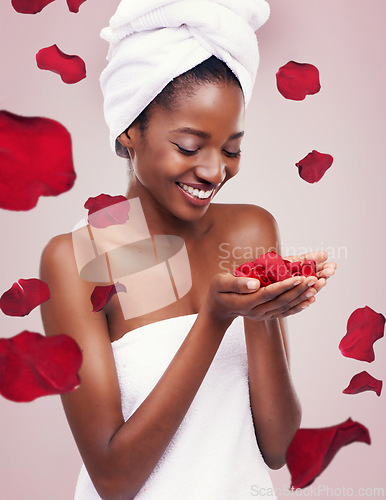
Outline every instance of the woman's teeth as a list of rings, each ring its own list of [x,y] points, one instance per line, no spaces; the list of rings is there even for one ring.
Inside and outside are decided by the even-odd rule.
[[[205,199],[210,197],[214,190],[215,189],[207,190],[199,190],[196,188],[194,188],[183,183],[178,182],[178,184],[182,189],[198,199]]]

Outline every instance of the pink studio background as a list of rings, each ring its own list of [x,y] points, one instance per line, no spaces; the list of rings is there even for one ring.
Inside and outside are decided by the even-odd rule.
[[[337,274],[317,297],[316,303],[304,312],[289,318],[292,371],[295,385],[303,405],[303,427],[321,427],[337,424],[351,417],[368,427],[373,444],[354,443],[341,450],[328,468],[314,483],[322,498],[321,488],[329,487],[328,497],[343,495],[343,488],[352,488],[354,497],[359,488],[386,488],[385,393],[379,398],[372,392],[351,396],[340,393],[355,373],[366,370],[379,379],[385,379],[386,339],[375,343],[376,359],[372,365],[342,357],[338,349],[339,341],[346,331],[346,321],[353,310],[366,305],[386,315],[382,281],[385,277],[383,255],[386,244],[384,225],[385,208],[384,129],[386,110],[384,95],[386,84],[384,20],[386,15],[385,0],[371,0],[364,5],[363,0],[271,0],[271,20],[259,32],[261,63],[253,98],[248,111],[241,172],[219,194],[216,201],[258,204],[269,210],[280,224],[283,255],[324,248],[338,264]],[[1,48],[0,108],[28,116],[44,116],[61,121],[72,133],[74,160],[78,177],[73,189],[57,198],[42,198],[35,209],[28,212],[1,211],[2,245],[1,294],[18,278],[37,277],[40,254],[46,242],[56,234],[69,231],[84,216],[83,203],[89,197],[101,193],[124,194],[126,189],[125,162],[112,154],[104,121],[98,77],[105,64],[107,45],[98,36],[118,5],[118,0],[88,0],[77,14],[69,13],[65,0],[56,0],[37,15],[17,14],[8,0],[0,4]],[[16,404],[0,397],[0,498],[16,500],[66,500],[72,498],[81,461],[66,422],[59,396],[42,398],[28,404]],[[320,93],[301,102],[287,101],[276,90],[275,75],[277,69],[290,60],[313,63],[320,69],[322,88]],[[86,62],[89,77],[75,85],[64,85],[58,75],[37,69],[34,56],[38,50],[55,43],[66,53],[80,55]],[[319,183],[309,184],[300,179],[294,164],[313,149],[332,154],[336,161]],[[1,336],[10,337],[25,329],[42,332],[39,310],[24,318],[11,318],[1,315]],[[275,487],[285,490],[290,482],[288,470],[272,472]],[[242,498],[252,498],[249,489]]]

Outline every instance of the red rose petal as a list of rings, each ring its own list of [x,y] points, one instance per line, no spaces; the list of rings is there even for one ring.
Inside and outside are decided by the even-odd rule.
[[[11,210],[29,210],[35,206],[40,196],[56,196],[72,188],[76,177],[72,157],[71,136],[64,126],[57,122],[46,118],[20,116],[6,111],[0,111],[0,208]]]
[[[288,261],[287,262],[284,258],[284,261],[286,265],[287,268],[291,274],[296,273],[301,273],[302,269],[302,265],[301,261],[294,262]]]
[[[291,277],[291,273],[289,272],[285,263],[283,259],[280,255],[275,252],[271,251],[261,256],[254,261],[255,265],[263,265],[265,268],[265,273],[271,282],[277,282]]]
[[[256,268],[254,270],[253,268],[253,273],[251,277],[252,277],[259,280],[260,282],[260,286],[263,287],[272,284],[272,282],[264,273],[260,273]]]
[[[301,178],[307,182],[312,183],[318,182],[322,178],[325,173],[331,166],[333,162],[333,157],[328,154],[320,153],[314,150],[304,158],[294,165],[298,166],[298,171]]]
[[[126,286],[121,283],[117,282],[116,284],[104,286],[96,286],[93,291],[91,296],[91,300],[93,307],[93,312],[98,312],[109,302],[113,295],[119,292],[127,292]]]
[[[254,264],[253,262],[247,262],[238,267],[237,269],[247,277],[252,276],[253,272]]]
[[[63,82],[69,84],[77,83],[86,77],[86,69],[84,61],[78,56],[65,54],[55,45],[41,49],[36,55],[36,59],[38,67],[43,70],[49,70],[60,75]]]
[[[79,11],[79,7],[87,0],[67,0],[67,3],[70,11],[76,13]]]
[[[0,392],[5,398],[18,402],[28,402],[45,395],[60,394],[72,391],[79,386],[80,381],[77,373],[82,363],[82,353],[76,342],[70,337],[66,335],[60,335],[48,338],[36,332],[24,331],[10,339],[0,339]]]
[[[12,5],[17,12],[25,14],[35,14],[41,11],[47,5],[55,0],[12,0]]]
[[[374,378],[366,371],[363,371],[353,376],[349,384],[342,392],[346,394],[357,394],[366,391],[371,390],[375,392],[379,397],[382,389],[382,381]]]
[[[129,219],[128,213],[130,209],[130,204],[126,197],[121,195],[117,196],[111,196],[107,194],[101,194],[96,197],[91,197],[85,202],[84,207],[89,210],[88,221],[91,226],[98,228],[105,228],[112,225],[117,225],[126,223]]]
[[[373,343],[384,336],[385,318],[381,313],[377,313],[366,305],[365,307],[356,309],[350,316],[347,323],[347,334],[340,340],[339,348],[343,356],[356,359],[362,361],[372,362],[375,358],[373,347]]]
[[[370,444],[370,436],[367,428],[361,424],[350,419],[338,425],[324,428],[308,429],[300,429],[298,430],[287,451],[287,463],[291,476],[291,488],[303,488],[311,484],[322,473],[332,460],[340,448],[353,442],[359,441]]]
[[[301,274],[304,276],[316,276],[316,262],[312,260],[305,260],[301,267]]]
[[[259,279],[261,286],[264,286],[284,280],[294,276],[316,276],[316,262],[312,260],[307,260],[302,264],[300,261],[296,262],[292,262],[286,259],[283,259],[280,255],[273,251],[264,254],[254,260],[254,262],[247,262],[239,266],[235,272],[235,276],[244,276]]]
[[[244,273],[240,272],[237,268],[234,273],[235,276],[238,277],[247,277]]]
[[[50,292],[47,284],[39,279],[33,278],[31,279],[20,279],[12,285],[12,287],[3,294],[0,299],[0,308],[4,314],[11,316],[24,316],[29,314],[34,308],[48,300],[50,297]]]
[[[308,95],[312,95],[318,93],[321,88],[318,69],[313,65],[305,63],[298,63],[294,61],[290,61],[279,69],[276,75],[277,87],[279,91],[286,99],[297,100],[303,100]]]

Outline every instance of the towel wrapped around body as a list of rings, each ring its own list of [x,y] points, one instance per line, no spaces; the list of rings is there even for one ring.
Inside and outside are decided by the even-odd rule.
[[[274,491],[268,471],[261,454],[255,436],[250,404],[248,382],[248,368],[243,319],[239,316],[231,324],[197,393],[179,428],[149,478],[135,498],[140,500],[244,500],[259,491],[264,491],[270,498],[275,499]],[[112,345],[119,381],[124,419],[128,419],[143,402],[159,380],[195,322],[197,314],[172,318],[143,326],[127,333]],[[83,465],[78,481],[75,500],[101,500]]]

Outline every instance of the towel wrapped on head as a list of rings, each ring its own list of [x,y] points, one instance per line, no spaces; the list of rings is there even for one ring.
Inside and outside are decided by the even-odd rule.
[[[265,0],[122,0],[110,21],[110,25],[102,30],[101,37],[110,43],[107,59],[109,63],[103,71],[100,79],[104,100],[105,119],[110,129],[110,139],[112,148],[119,156],[129,158],[128,151],[116,139],[137,117],[164,88],[172,80],[201,63],[213,55],[224,62],[238,78],[243,90],[246,106],[250,99],[259,61],[257,41],[254,32],[265,23],[269,16],[269,6]]]

